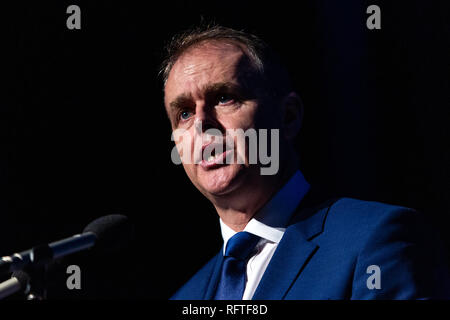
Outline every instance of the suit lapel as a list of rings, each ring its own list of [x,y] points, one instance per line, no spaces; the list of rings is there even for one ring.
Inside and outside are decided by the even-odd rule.
[[[288,227],[275,252],[253,296],[252,300],[279,300],[284,298],[290,288],[307,264],[318,250],[318,246],[312,242],[308,241],[323,231],[324,222],[329,208],[321,206],[321,209],[308,209],[301,212],[296,216],[296,222]]]
[[[317,246],[305,240],[296,228],[286,231],[260,282],[252,299],[255,300],[278,300],[283,299],[288,290],[310,258],[316,252]]]

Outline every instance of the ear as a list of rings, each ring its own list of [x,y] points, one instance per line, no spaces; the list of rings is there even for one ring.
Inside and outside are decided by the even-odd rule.
[[[283,98],[282,104],[283,116],[282,121],[284,136],[286,139],[291,140],[295,138],[298,134],[301,128],[303,119],[303,105],[301,100],[297,93],[291,92]]]

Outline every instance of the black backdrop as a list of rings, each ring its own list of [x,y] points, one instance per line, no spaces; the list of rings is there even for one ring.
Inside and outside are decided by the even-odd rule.
[[[86,224],[97,217],[113,213],[127,214],[136,226],[134,247],[120,255],[100,257],[90,254],[80,254],[63,263],[48,295],[57,298],[116,297],[139,298],[166,298],[219,249],[221,242],[218,220],[213,208],[192,186],[181,168],[170,161],[170,129],[162,103],[162,88],[157,73],[165,42],[176,32],[198,23],[203,18],[258,34],[273,46],[286,61],[305,106],[305,118],[299,144],[302,170],[310,183],[321,187],[325,195],[347,196],[413,207],[427,214],[450,244],[450,237],[446,233],[450,214],[449,129],[449,3],[445,1],[298,1],[294,8],[292,2],[272,1],[174,1],[141,3],[125,1],[55,1],[19,3],[1,10],[3,43],[2,75],[5,81],[0,108],[1,149],[0,154],[0,256],[80,232]],[[70,293],[64,286],[64,263],[82,265],[82,290]],[[81,30],[68,30],[66,9],[72,3],[81,7]],[[381,7],[381,30],[368,30],[366,9],[372,3]]]

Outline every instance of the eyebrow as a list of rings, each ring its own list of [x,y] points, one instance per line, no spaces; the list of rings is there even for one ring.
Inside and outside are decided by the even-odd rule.
[[[192,95],[183,93],[176,97],[169,105],[172,109],[181,109],[192,101]]]
[[[242,95],[242,87],[238,84],[230,82],[217,82],[219,83],[208,84],[202,87],[201,91],[205,97],[211,96],[221,92],[232,92],[239,95]],[[181,109],[187,105],[192,103],[193,98],[191,94],[183,93],[178,96],[169,104],[172,109]]]

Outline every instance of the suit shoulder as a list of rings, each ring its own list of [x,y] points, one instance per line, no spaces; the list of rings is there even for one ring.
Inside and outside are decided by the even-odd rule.
[[[342,220],[346,223],[353,221],[361,223],[372,223],[397,216],[407,216],[405,217],[415,218],[421,215],[418,212],[411,208],[374,201],[368,201],[351,198],[341,198],[336,201],[329,207],[328,218],[333,219]]]
[[[416,210],[407,207],[390,204],[380,202],[376,201],[371,201],[363,200],[352,198],[343,197],[335,201],[330,207],[331,209],[336,210],[346,211],[351,213],[357,211],[360,215],[363,211],[363,213],[376,213],[380,214],[384,213],[388,211],[408,211],[412,212]]]
[[[407,229],[411,232],[423,228],[427,225],[426,221],[420,213],[410,208],[373,201],[367,201],[350,198],[340,198],[328,207],[326,217],[323,226],[323,230],[325,234],[334,234],[338,237],[347,239],[351,242],[357,241],[354,245],[367,238],[372,234],[377,233],[397,233]]]
[[[415,210],[405,207],[387,204],[374,201],[368,201],[351,198],[331,198],[314,206],[305,208],[296,215],[291,223],[301,229],[306,237],[316,234],[317,228],[321,229],[320,234],[333,238],[348,238],[354,241],[359,237],[358,241],[365,237],[374,230],[389,224],[400,216],[404,220],[415,220],[418,214]]]

